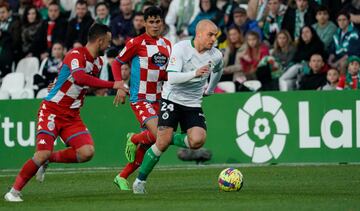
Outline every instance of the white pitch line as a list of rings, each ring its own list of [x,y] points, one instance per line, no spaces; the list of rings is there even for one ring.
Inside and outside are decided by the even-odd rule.
[[[274,165],[266,164],[221,164],[199,165],[193,164],[173,166],[166,165],[162,165],[155,168],[156,170],[165,171],[181,170],[202,169],[225,168],[229,167],[240,168],[248,168],[271,167],[279,167],[288,166],[292,167],[311,166],[331,166],[344,165],[346,164],[332,163],[298,163],[294,164],[278,164]],[[116,173],[124,167],[94,167],[92,168],[55,168],[53,169],[49,168],[46,173],[50,175],[60,174],[78,174],[84,173],[88,174],[91,173],[108,172],[112,172]],[[19,170],[17,169],[6,169],[4,170],[0,170],[0,178],[11,177],[15,177]],[[360,165],[360,163],[349,163],[345,165]]]

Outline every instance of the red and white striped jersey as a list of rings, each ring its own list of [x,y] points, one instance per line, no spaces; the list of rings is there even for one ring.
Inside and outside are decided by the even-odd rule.
[[[153,102],[159,100],[161,96],[163,81],[167,80],[166,68],[171,52],[171,45],[170,41],[162,37],[155,39],[145,33],[128,41],[124,48],[117,57],[116,60],[123,64],[129,62],[131,66],[130,83],[130,102],[146,101]]]
[[[45,100],[58,104],[59,106],[71,109],[79,109],[83,104],[84,98],[88,87],[79,85],[75,83],[72,75],[74,72],[82,70],[91,75],[96,77],[99,75],[103,62],[100,56],[94,59],[85,46],[71,50],[71,51],[67,53],[60,68],[59,73],[54,86],[50,91]]]

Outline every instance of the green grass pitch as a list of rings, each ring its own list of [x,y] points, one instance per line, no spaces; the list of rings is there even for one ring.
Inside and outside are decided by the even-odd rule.
[[[294,166],[259,166],[237,167],[243,173],[245,182],[242,190],[238,192],[219,192],[217,184],[217,177],[220,171],[228,166],[213,166],[189,166],[169,169],[164,167],[156,168],[150,176],[148,180],[146,195],[134,195],[130,192],[119,191],[112,182],[118,170],[114,169],[90,170],[79,169],[74,171],[66,170],[61,171],[51,170],[46,176],[45,183],[39,184],[33,178],[23,191],[24,203],[10,203],[0,200],[0,210],[62,210],[66,211],[73,210],[144,210],[148,211],[155,210],[198,210],[202,211],[215,210],[360,210],[360,165],[316,165]],[[0,171],[0,190],[5,193],[14,180],[14,172]],[[135,175],[129,178],[131,185]]]

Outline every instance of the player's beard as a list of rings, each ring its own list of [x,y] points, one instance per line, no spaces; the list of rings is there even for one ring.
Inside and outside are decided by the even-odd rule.
[[[98,56],[104,56],[105,52],[105,50],[99,50],[98,52]]]

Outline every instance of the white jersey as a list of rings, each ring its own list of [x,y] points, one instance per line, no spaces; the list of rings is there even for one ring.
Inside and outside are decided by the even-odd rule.
[[[221,52],[217,49],[213,48],[201,54],[194,48],[193,40],[185,40],[179,42],[174,45],[173,50],[171,54],[169,63],[167,67],[167,72],[189,72],[195,71],[201,67],[209,64],[209,69],[210,73],[215,72],[222,70],[223,66],[223,57]],[[187,82],[176,84],[170,84],[169,82],[165,82],[163,87],[162,96],[163,99],[166,99],[178,104],[190,107],[201,107],[202,98],[204,91],[205,85],[209,76],[209,74],[202,77],[196,77]]]

